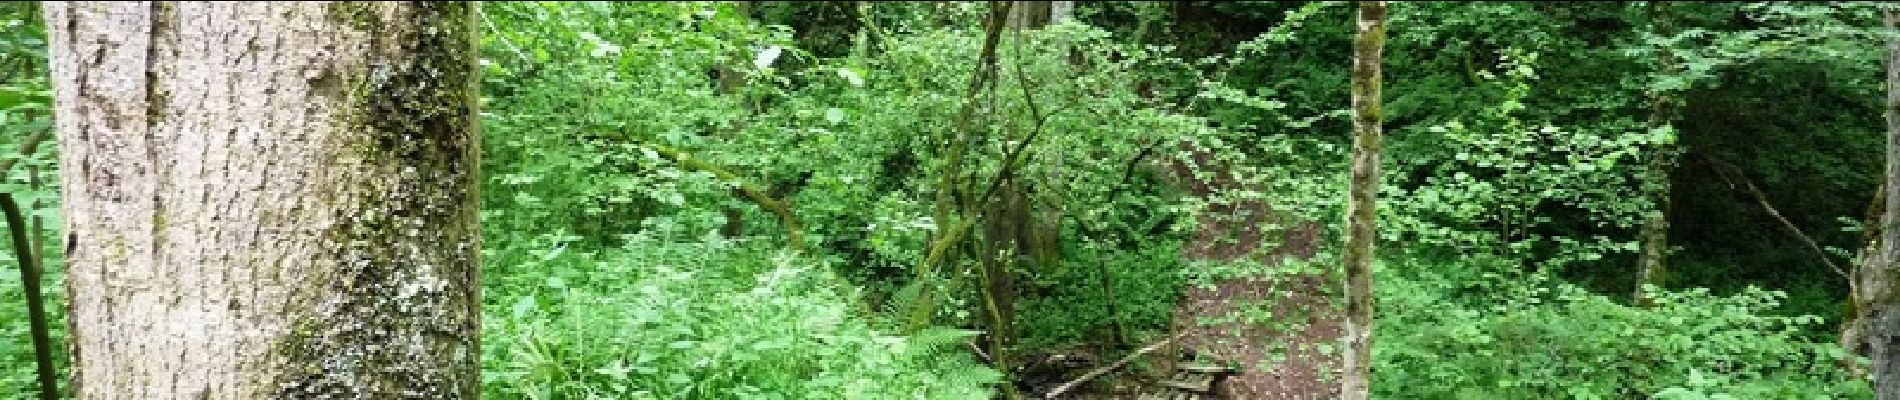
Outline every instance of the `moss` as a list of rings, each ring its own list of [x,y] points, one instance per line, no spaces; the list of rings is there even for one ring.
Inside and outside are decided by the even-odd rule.
[[[377,15],[369,2],[350,1],[334,2],[328,10],[328,16],[330,20],[358,30],[372,31],[380,21]]]
[[[168,94],[163,90],[163,85],[153,84],[144,85],[146,89],[146,108],[149,124],[155,125],[161,119],[169,101]],[[151,34],[155,38],[174,30],[172,23],[176,17],[175,4],[167,2],[153,3],[153,12]],[[151,43],[147,50],[148,54],[147,59],[155,60],[159,59],[160,43]],[[146,71],[146,79],[150,82],[160,82],[159,71],[148,67]]]
[[[106,250],[106,265],[129,265],[127,246],[123,235],[114,235],[106,236],[103,243]]]
[[[339,117],[346,137],[335,155],[354,177],[326,206],[350,216],[325,234],[335,274],[321,281],[328,296],[323,303],[299,304],[312,310],[293,323],[295,333],[281,340],[274,350],[285,362],[278,398],[360,397],[473,398],[479,390],[476,300],[478,260],[474,259],[477,230],[475,219],[478,139],[476,121],[474,10],[471,3],[419,2],[400,5],[340,4],[329,10],[333,21],[368,33],[372,52],[364,70],[340,72],[308,82],[347,107]],[[386,13],[373,7],[408,7],[404,13]]]

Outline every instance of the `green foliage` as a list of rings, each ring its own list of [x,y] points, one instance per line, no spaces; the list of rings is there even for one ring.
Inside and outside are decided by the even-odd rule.
[[[1397,181],[1388,196],[1407,200],[1394,203],[1385,216],[1390,228],[1384,239],[1414,246],[1457,249],[1467,254],[1506,255],[1521,259],[1536,259],[1559,265],[1566,262],[1600,260],[1605,254],[1637,250],[1634,241],[1614,241],[1601,234],[1586,236],[1557,231],[1565,222],[1586,222],[1601,228],[1632,229],[1653,205],[1636,195],[1645,147],[1673,140],[1668,131],[1650,132],[1626,124],[1621,131],[1592,127],[1574,130],[1526,119],[1526,102],[1536,78],[1536,54],[1508,51],[1500,57],[1500,73],[1478,71],[1481,92],[1496,93],[1496,104],[1406,133],[1428,135],[1433,141],[1410,141],[1394,146]],[[1553,215],[1584,215],[1588,221],[1558,221]]]
[[[1112,321],[1119,321],[1129,332],[1157,332],[1167,330],[1172,322],[1173,303],[1183,287],[1179,246],[1152,242],[1139,252],[1112,252],[1100,246],[1086,246],[1071,253],[1080,255],[1056,270],[1040,273],[1028,279],[1032,296],[1018,305],[1017,329],[1022,332],[1025,348],[1059,348],[1114,336]],[[1115,300],[1113,316],[1103,289],[1105,274],[1113,274]]]
[[[486,282],[484,342],[484,394],[498,398],[616,398],[881,399],[888,398],[987,399],[998,374],[975,364],[962,345],[975,333],[937,329],[906,337],[881,328],[860,308],[864,303],[847,282],[832,274],[822,261],[764,249],[775,247],[728,243],[667,243],[641,238],[624,249],[585,254],[564,252],[544,262],[585,269],[571,274],[545,274],[536,278],[501,276]]]
[[[0,158],[15,160],[14,170],[0,172],[0,191],[13,193],[30,219],[37,217],[45,228],[32,234],[39,235],[46,281],[41,283],[46,300],[58,374],[65,376],[69,362],[64,355],[66,332],[63,286],[61,239],[57,233],[60,221],[57,211],[58,181],[55,145],[50,134],[38,145],[35,153],[23,157],[17,150],[29,135],[51,130],[51,92],[47,78],[45,31],[40,21],[38,4],[32,2],[0,2],[0,150]],[[25,302],[16,260],[11,250],[0,251],[0,319],[0,396],[27,397],[38,392],[32,346],[29,339]],[[61,386],[62,392],[70,392],[70,387]],[[1,233],[0,240],[12,240]]]
[[[639,3],[618,5],[531,3],[506,3],[483,9],[498,30],[522,34],[494,36],[484,47],[490,70],[487,87],[495,89],[483,122],[491,144],[484,151],[485,170],[504,190],[485,191],[489,214],[484,222],[510,232],[537,231],[555,236],[574,235],[603,246],[617,243],[617,237],[648,226],[676,237],[696,238],[718,224],[717,206],[736,202],[710,174],[685,171],[640,148],[648,142],[693,150],[711,134],[729,129],[744,116],[738,100],[715,93],[706,72],[720,65],[749,63],[751,45],[783,42],[784,36],[716,10],[711,3]],[[566,226],[549,227],[548,221],[566,219]],[[672,30],[683,34],[655,34]]]
[[[1615,398],[1863,398],[1871,395],[1865,380],[1848,380],[1834,365],[1845,353],[1831,341],[1805,339],[1803,332],[1821,322],[1817,316],[1781,317],[1768,315],[1786,295],[1751,288],[1729,296],[1710,295],[1705,289],[1655,293],[1656,307],[1647,309],[1628,306],[1570,284],[1552,281],[1542,274],[1492,275],[1487,279],[1458,278],[1430,271],[1443,264],[1424,263],[1404,266],[1415,273],[1385,275],[1379,283],[1382,314],[1375,358],[1375,388],[1381,397],[1435,399],[1516,398],[1610,399]]]
[[[849,66],[780,68],[817,62],[792,46],[785,30],[757,25],[735,14],[728,1],[694,3],[511,3],[484,8],[498,34],[484,44],[492,96],[484,113],[486,182],[484,219],[486,314],[510,316],[486,320],[486,394],[507,398],[987,398],[999,376],[961,352],[972,333],[937,328],[906,337],[889,330],[852,285],[836,276],[837,258],[821,251],[806,255],[776,254],[773,220],[730,192],[731,182],[666,161],[649,146],[675,147],[784,195],[818,193],[831,202],[793,202],[819,241],[866,225],[840,225],[826,213],[861,214],[860,204],[876,204],[886,233],[918,228],[913,201],[867,190],[879,163],[826,138],[829,130],[846,131],[858,113],[797,103],[788,91],[831,93],[867,78]],[[726,209],[738,210],[748,226],[733,242],[719,236]],[[749,151],[757,148],[810,149],[841,155],[823,162],[814,154]],[[896,252],[915,237],[900,234],[872,247]],[[722,74],[744,75],[738,88],[718,85]]]
[[[1003,173],[1010,149],[1025,148],[1022,166],[1009,172],[1035,210],[1055,215],[1060,263],[1016,267],[1018,352],[1101,344],[1115,320],[1137,337],[1169,329],[1182,286],[1238,276],[1321,274],[1337,263],[1324,245],[1315,261],[1284,266],[1184,261],[1181,248],[1202,221],[1247,221],[1221,204],[1262,203],[1277,214],[1257,228],[1272,242],[1288,221],[1326,221],[1322,242],[1336,240],[1345,178],[1350,11],[1344,2],[1078,2],[1077,23],[1003,34],[994,82],[970,97],[986,4],[975,2],[701,2],[501,2],[482,5],[484,394],[494,398],[990,398],[1004,377],[968,353],[979,328],[975,245],[965,244],[936,276],[913,279],[928,244],[952,222],[932,219],[936,194],[974,198]],[[1665,30],[1645,3],[1415,2],[1394,6],[1386,64],[1388,146],[1380,214],[1382,231],[1375,388],[1389,398],[1867,398],[1866,382],[1845,379],[1830,324],[1845,288],[1747,198],[1717,179],[1701,159],[1738,165],[1797,226],[1844,254],[1879,171],[1882,85],[1875,3],[1670,2],[1659,6],[1674,22]],[[8,156],[27,133],[51,128],[44,34],[35,2],[0,2],[0,152]],[[1680,248],[1654,309],[1625,307],[1639,217],[1658,206],[1641,196],[1650,148],[1676,146],[1671,238]],[[0,394],[26,393],[33,383],[15,274],[0,277]],[[54,227],[56,184],[27,185],[28,165],[53,181],[51,142],[0,181]],[[889,311],[925,284],[942,286],[940,326],[901,336]],[[764,188],[796,213],[810,245],[803,253],[779,251],[787,227],[732,189],[742,183]],[[968,100],[976,102],[965,165],[945,165],[957,113]],[[1647,125],[1656,96],[1679,99],[1681,110],[1659,130]],[[657,148],[675,149],[732,174],[725,178],[666,159]],[[1254,312],[1214,319],[1277,326],[1289,318]],[[1186,194],[1187,178],[1225,183],[1204,197]]]

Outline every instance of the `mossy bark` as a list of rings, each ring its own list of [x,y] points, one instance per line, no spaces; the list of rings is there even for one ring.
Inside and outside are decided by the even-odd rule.
[[[1876,399],[1900,399],[1900,349],[1895,348],[1900,342],[1900,274],[1895,273],[1896,260],[1900,260],[1900,216],[1900,40],[1888,40],[1887,76],[1888,92],[1886,116],[1888,130],[1885,178],[1885,203],[1880,224],[1879,252],[1873,261],[1861,266],[1858,274],[1861,302],[1868,308],[1860,311],[1867,317],[1862,327],[1866,329],[1863,339],[1871,361]],[[1889,31],[1900,30],[1900,12],[1889,9],[1884,11],[1885,26]]]
[[[1653,306],[1653,301],[1644,289],[1645,285],[1661,287],[1667,276],[1669,219],[1671,204],[1671,174],[1675,162],[1677,149],[1672,138],[1656,143],[1652,143],[1647,150],[1645,170],[1643,177],[1643,194],[1653,207],[1645,216],[1639,232],[1642,249],[1639,255],[1637,279],[1633,294],[1634,304],[1645,307]],[[1673,127],[1677,99],[1668,91],[1652,88],[1650,96],[1650,112],[1648,128],[1653,132]],[[1673,18],[1667,13],[1666,2],[1651,2],[1648,11],[1654,20],[1656,33],[1660,35],[1673,35]],[[1666,48],[1659,48],[1658,70],[1665,74],[1675,73],[1678,67],[1673,54]]]
[[[1869,279],[1883,276],[1872,269],[1881,263],[1881,245],[1884,232],[1881,222],[1886,212],[1887,185],[1883,182],[1876,190],[1863,216],[1864,230],[1859,241],[1861,245],[1854,257],[1850,272],[1850,291],[1843,314],[1839,343],[1847,352],[1837,363],[1852,376],[1858,378],[1864,377],[1868,371],[1859,363],[1857,358],[1869,356],[1868,344],[1865,340],[1872,307],[1868,302],[1869,298],[1887,290]],[[1875,290],[1869,290],[1869,284],[1874,284]]]
[[[1347,216],[1348,227],[1344,255],[1347,297],[1344,330],[1345,351],[1342,355],[1341,399],[1362,400],[1369,396],[1369,386],[1373,323],[1373,294],[1371,268],[1376,230],[1376,195],[1379,189],[1382,138],[1381,121],[1382,52],[1385,39],[1387,4],[1382,1],[1363,1],[1359,3],[1351,83],[1351,94],[1354,134]]]
[[[720,166],[694,158],[691,154],[662,145],[652,144],[641,144],[646,148],[686,169],[711,173],[717,178],[733,186],[733,191],[738,195],[752,202],[763,210],[777,216],[782,227],[786,231],[787,239],[786,248],[795,251],[802,251],[804,247],[802,228],[794,212],[789,205],[774,197],[764,189],[745,181],[735,174]],[[728,212],[729,217],[734,214],[737,210]]]
[[[479,394],[478,150],[474,3],[370,2],[146,3],[48,3],[62,174],[76,395],[83,399],[476,398]]]
[[[917,288],[906,327],[906,332],[916,332],[927,326],[936,312],[937,305],[935,283],[940,267],[949,261],[950,251],[961,243],[975,226],[977,215],[973,215],[959,205],[957,189],[968,179],[963,170],[966,154],[973,136],[974,122],[981,95],[996,74],[997,47],[1012,4],[1008,1],[990,1],[983,45],[978,56],[977,68],[972,77],[965,97],[943,146],[946,161],[938,169],[938,182],[933,209],[933,221],[937,227],[930,242],[930,247],[916,269],[912,284]]]

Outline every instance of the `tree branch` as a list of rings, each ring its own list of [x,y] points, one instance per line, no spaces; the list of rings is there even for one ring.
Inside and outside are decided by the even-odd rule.
[[[28,241],[27,229],[18,205],[10,193],[0,193],[0,211],[4,212],[8,229],[11,233],[15,257],[18,264],[27,303],[30,334],[34,351],[36,369],[42,400],[58,399],[50,335],[45,315],[43,295],[40,287],[41,275],[39,262]]]
[[[945,257],[949,248],[964,237],[973,225],[973,218],[965,218],[951,226],[950,216],[955,197],[952,193],[960,176],[964,155],[967,150],[968,134],[977,104],[977,98],[985,87],[985,83],[994,75],[997,44],[1012,2],[1006,1],[992,1],[986,27],[986,34],[983,47],[979,54],[978,67],[971,80],[968,94],[959,110],[954,124],[952,141],[949,145],[949,159],[944,167],[936,198],[934,222],[939,228],[939,234],[922,264],[917,269],[918,292],[908,326],[908,332],[915,332],[927,324],[935,308],[934,294],[931,287],[923,281],[933,274],[937,266]]]
[[[1805,233],[1796,225],[1784,217],[1768,200],[1763,192],[1734,166],[1718,160],[1705,156],[1701,158],[1709,163],[1717,173],[1720,178],[1732,188],[1738,188],[1735,183],[1739,181],[1742,185],[1740,189],[1751,195],[1756,202],[1772,217],[1779,222],[1786,232],[1803,242],[1810,250],[1814,252],[1819,260],[1843,278],[1847,280],[1850,288],[1856,284],[1853,280],[1852,276],[1832,260],[1818,243]]]
[[[795,251],[802,251],[804,246],[801,226],[792,210],[783,202],[774,198],[766,191],[744,180],[723,167],[698,159],[687,153],[663,145],[648,143],[636,143],[642,147],[648,149],[686,169],[711,173],[719,179],[732,185],[735,191],[761,208],[777,216],[783,228],[787,231],[788,239],[787,247]]]
[[[1044,395],[1044,399],[1055,399],[1080,385],[1107,373],[1112,372],[1140,357],[1153,352],[1186,335],[1189,331],[1184,331],[1144,347],[1128,355],[1109,365],[1095,369],[1076,379],[1059,386]]]

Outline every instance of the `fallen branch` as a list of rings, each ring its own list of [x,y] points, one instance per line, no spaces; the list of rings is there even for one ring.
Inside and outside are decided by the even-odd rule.
[[[722,167],[693,157],[689,154],[663,145],[648,143],[640,143],[639,145],[687,169],[711,173],[717,178],[732,185],[735,191],[761,208],[776,215],[788,236],[788,248],[802,252],[803,244],[802,228],[791,209],[784,203],[774,198],[764,190],[744,180]]]
[[[1731,188],[1735,188],[1738,180],[1742,185],[1742,189],[1750,194],[1763,209],[1772,217],[1791,235],[1802,241],[1826,265],[1842,277],[1847,280],[1851,290],[1856,284],[1853,277],[1833,261],[1818,243],[1805,233],[1797,226],[1783,216],[1768,200],[1765,194],[1750,180],[1740,174],[1737,168],[1715,159],[1704,157],[1710,164],[1715,166],[1718,174]]]
[[[1088,382],[1100,376],[1117,370],[1136,359],[1161,348],[1186,335],[1185,331],[1142,348],[1126,356],[1111,364],[1091,371],[1076,379],[1059,386],[1044,395],[1044,399],[1054,399],[1084,383]]]

